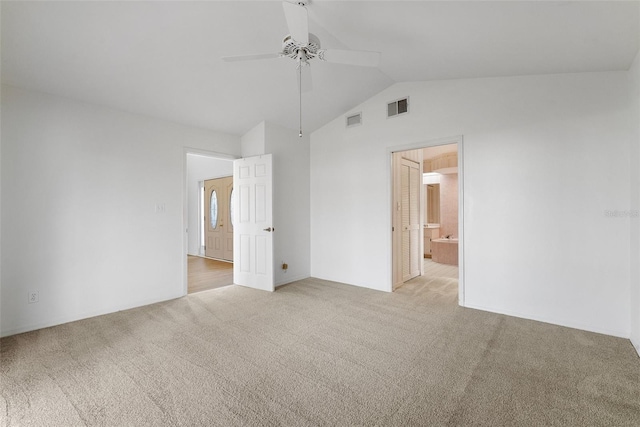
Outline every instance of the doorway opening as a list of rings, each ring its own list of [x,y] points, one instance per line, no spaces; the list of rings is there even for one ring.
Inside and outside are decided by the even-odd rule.
[[[185,206],[186,232],[186,262],[185,293],[194,293],[226,286],[233,284],[233,225],[232,221],[233,175],[233,157],[197,151],[193,152],[187,151],[186,156],[186,195]]]
[[[462,139],[459,137],[416,145],[402,151],[392,152],[391,183],[392,203],[392,291],[402,287],[404,292],[429,292],[438,297],[454,298],[463,304],[463,273],[462,192]]]

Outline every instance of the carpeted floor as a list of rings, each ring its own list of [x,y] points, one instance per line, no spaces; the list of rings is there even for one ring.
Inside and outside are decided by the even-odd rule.
[[[234,286],[194,294],[180,299],[5,338],[0,341],[0,426],[68,426],[91,425],[122,426],[348,425],[509,426],[640,426],[640,362],[628,340],[458,307],[456,279],[417,279],[390,294],[310,278],[282,287],[273,294]]]

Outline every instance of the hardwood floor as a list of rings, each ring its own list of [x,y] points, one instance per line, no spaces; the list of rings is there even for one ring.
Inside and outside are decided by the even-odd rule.
[[[233,284],[233,264],[231,263],[200,257],[188,255],[188,293],[193,293],[221,287]]]

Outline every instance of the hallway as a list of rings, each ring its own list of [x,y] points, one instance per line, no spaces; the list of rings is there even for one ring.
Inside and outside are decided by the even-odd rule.
[[[233,263],[225,262],[207,258],[188,255],[188,292],[189,294],[217,288],[233,284]]]

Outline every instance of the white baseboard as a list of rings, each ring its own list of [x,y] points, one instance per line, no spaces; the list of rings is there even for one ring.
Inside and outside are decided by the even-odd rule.
[[[611,330],[604,328],[594,328],[578,322],[574,322],[566,319],[559,319],[543,317],[506,310],[498,310],[477,305],[471,304],[465,304],[464,307],[485,311],[493,313],[506,315],[519,318],[541,322],[591,332],[622,338],[629,339],[629,333],[616,330]]]
[[[311,277],[308,275],[300,274],[302,275],[293,276],[285,278],[275,284],[275,287],[277,287],[297,281],[305,279]]]
[[[179,298],[185,295],[180,294],[159,298],[137,301],[125,304],[121,306],[86,312],[79,313],[72,315],[59,317],[42,322],[34,323],[0,331],[0,338],[41,329],[90,318],[103,315],[131,309]]]

